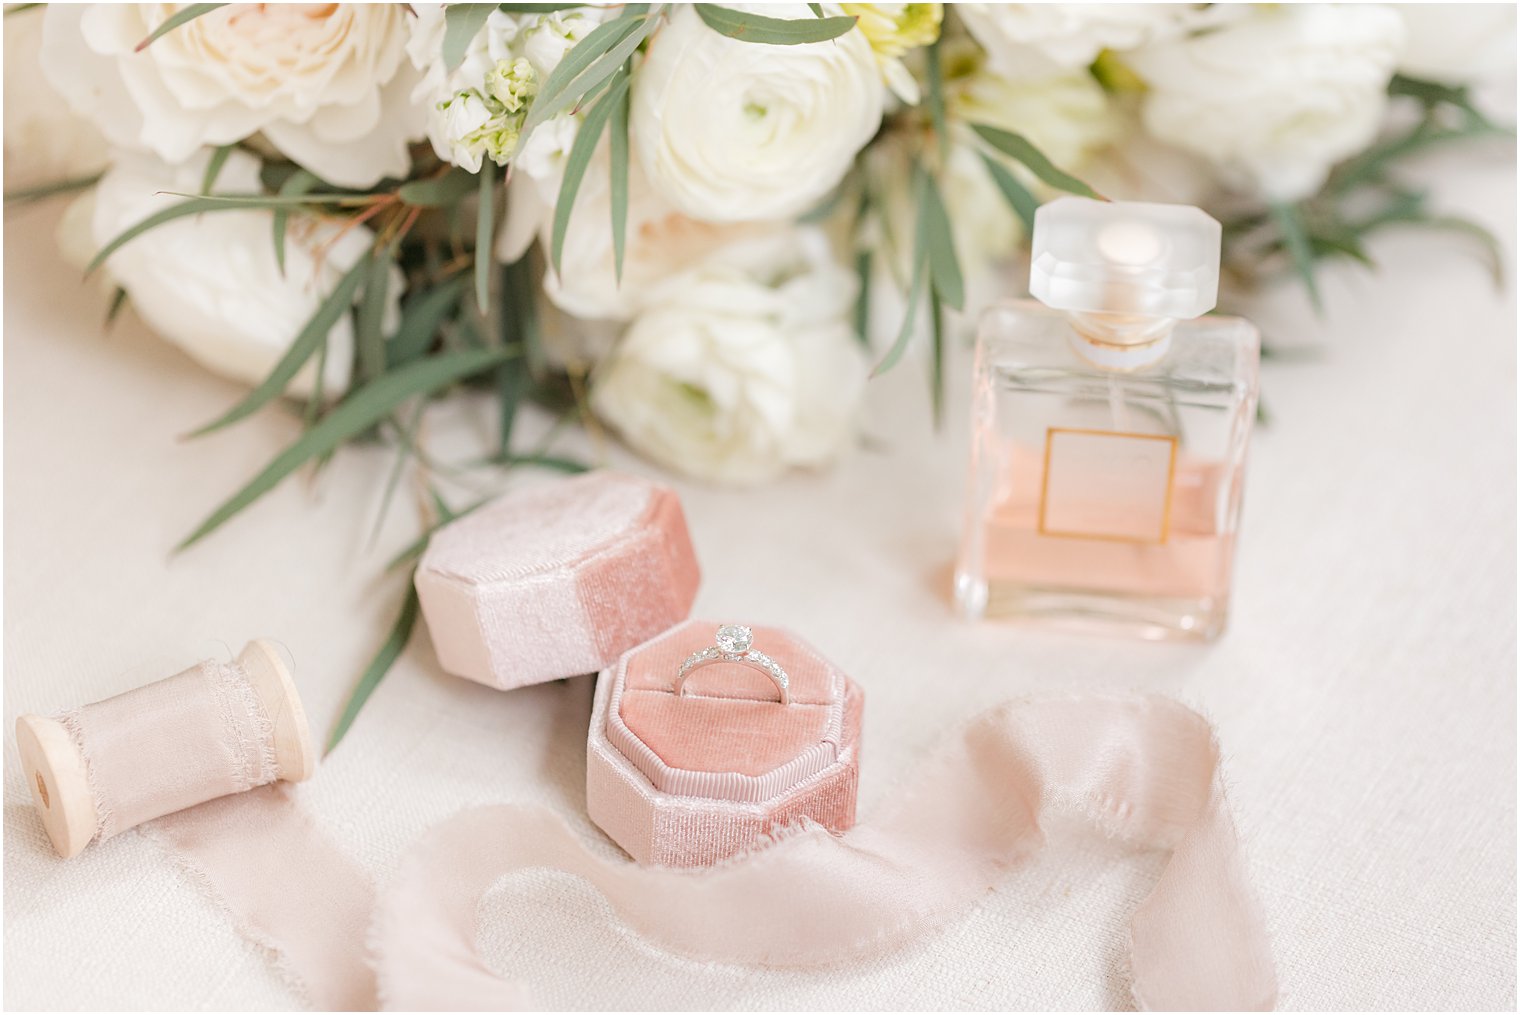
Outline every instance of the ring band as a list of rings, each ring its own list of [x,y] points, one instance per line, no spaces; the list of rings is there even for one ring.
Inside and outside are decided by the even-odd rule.
[[[784,668],[768,655],[752,648],[753,634],[749,626],[726,624],[717,629],[716,644],[692,654],[680,665],[673,689],[678,696],[684,695],[684,687],[689,674],[702,667],[719,663],[734,663],[747,666],[765,674],[773,681],[779,693],[779,700],[782,705],[790,705],[789,678]]]

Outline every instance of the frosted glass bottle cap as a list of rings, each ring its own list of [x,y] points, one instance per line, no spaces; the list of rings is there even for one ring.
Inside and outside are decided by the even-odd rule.
[[[1052,308],[1079,312],[1128,314],[1176,319],[1191,319],[1212,310],[1217,300],[1221,238],[1220,223],[1193,206],[1134,202],[1108,202],[1068,196],[1043,205],[1036,212],[1032,241],[1030,291],[1033,296]]]

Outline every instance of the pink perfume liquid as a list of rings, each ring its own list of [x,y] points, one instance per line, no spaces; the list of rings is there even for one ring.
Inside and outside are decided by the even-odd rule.
[[[1174,470],[1164,537],[1156,539],[1054,533],[1041,525],[1042,488],[1047,472],[1045,457],[1039,450],[1014,448],[1003,494],[987,514],[984,533],[985,577],[993,592],[1006,585],[1057,593],[1099,592],[1176,600],[1222,601],[1229,591],[1234,535],[1220,531],[1221,497],[1233,486],[1231,468],[1181,455]],[[1107,494],[1105,476],[1090,477],[1095,502]]]

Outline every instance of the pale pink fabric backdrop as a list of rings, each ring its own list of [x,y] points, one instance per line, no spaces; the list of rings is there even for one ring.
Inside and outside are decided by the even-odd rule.
[[[681,484],[705,579],[694,612],[796,627],[862,682],[867,695],[860,808],[866,814],[908,777],[914,758],[965,716],[1013,695],[1041,689],[1138,689],[1176,694],[1217,721],[1231,798],[1273,937],[1285,1008],[1513,1007],[1515,1000],[1515,310],[1458,243],[1414,233],[1377,242],[1382,273],[1336,272],[1325,281],[1331,326],[1316,324],[1295,292],[1268,303],[1259,320],[1271,340],[1311,344],[1315,359],[1269,362],[1263,391],[1274,421],[1253,447],[1234,629],[1212,648],[1131,645],[958,624],[942,599],[960,514],[964,389],[957,390],[944,434],[929,432],[922,379],[906,369],[873,388],[872,445],[837,471],[742,495]],[[390,620],[400,586],[374,577],[413,532],[410,504],[400,502],[376,547],[366,537],[391,458],[377,451],[344,451],[317,483],[290,481],[225,531],[178,559],[168,549],[296,431],[297,421],[273,411],[210,440],[182,446],[175,437],[226,408],[239,389],[207,375],[126,315],[101,337],[106,297],[82,288],[52,250],[56,208],[7,213],[5,244],[5,1002],[8,1007],[265,1008],[297,1003],[269,968],[143,835],[125,834],[65,864],[52,857],[28,804],[9,727],[18,713],[87,702],[151,680],[263,634],[285,641],[312,721],[323,734]],[[1120,973],[1128,918],[1160,867],[1101,845],[1070,854],[1056,848],[954,925],[904,952],[818,974],[709,966],[657,955],[619,928],[590,891],[564,875],[522,874],[484,907],[487,955],[502,973],[531,967],[541,1004],[583,1007],[1099,1007],[1128,1003]],[[299,792],[339,842],[383,878],[426,827],[470,804],[542,801],[592,837],[582,806],[589,680],[501,693],[442,675],[421,637],[379,691],[343,746]],[[1493,152],[1430,161],[1437,203],[1488,222],[1514,251],[1514,161]],[[429,428],[464,452],[494,427],[485,403],[437,416]]]

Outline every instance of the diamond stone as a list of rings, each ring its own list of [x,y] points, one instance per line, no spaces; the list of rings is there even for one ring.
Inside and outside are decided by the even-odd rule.
[[[748,626],[728,624],[719,627],[716,636],[716,644],[724,653],[739,654],[749,651],[753,641],[753,633]]]

